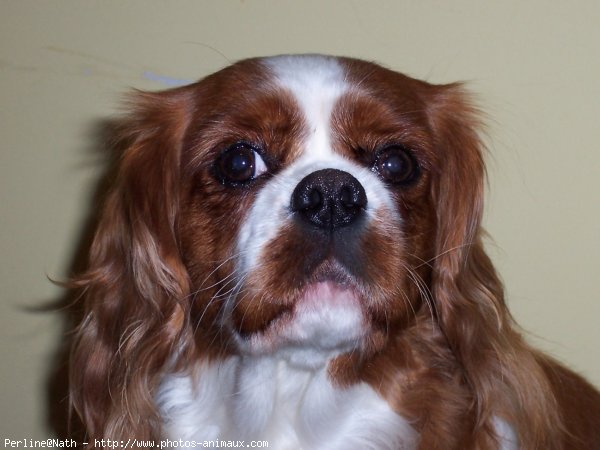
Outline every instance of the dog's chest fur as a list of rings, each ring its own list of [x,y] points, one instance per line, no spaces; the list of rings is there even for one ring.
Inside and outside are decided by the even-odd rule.
[[[326,369],[306,370],[293,367],[285,361],[272,358],[235,358],[203,367],[196,377],[169,375],[164,380],[156,398],[164,423],[163,438],[192,441],[221,440],[267,440],[270,448],[281,450],[290,449],[357,449],[415,449],[417,435],[406,419],[395,413],[383,399],[367,384],[359,384],[346,388],[334,387],[328,379]]]

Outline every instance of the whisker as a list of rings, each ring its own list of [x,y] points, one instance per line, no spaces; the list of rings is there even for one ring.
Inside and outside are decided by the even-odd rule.
[[[430,265],[430,263],[434,261],[440,257],[454,251],[458,250],[462,248],[469,247],[474,244],[472,242],[468,242],[448,249],[438,254],[430,259],[415,267],[415,269],[417,269],[425,265]],[[410,256],[415,256],[416,258],[415,254]]]
[[[435,309],[435,304],[433,300],[433,295],[431,291],[423,279],[419,275],[415,270],[407,266],[404,266],[410,278],[413,282],[419,291],[420,296],[427,305],[431,315],[432,322],[435,323],[437,315],[437,311]]]
[[[224,265],[228,262],[248,252],[246,251],[240,251],[224,260],[215,268],[208,274],[200,284],[199,288],[196,292],[209,289],[214,286],[219,284],[219,282],[205,288],[203,288],[204,285],[212,275]],[[236,271],[232,271],[232,273],[225,278],[225,279],[232,275]]]
[[[205,306],[201,315],[196,324],[195,330],[196,332],[201,323],[206,313],[215,301],[217,301],[224,297],[228,296],[242,285],[246,278],[246,276],[241,276],[238,280],[233,279],[229,279],[224,285],[220,287],[218,291],[213,295]],[[231,284],[235,280],[235,283],[232,288],[229,289],[222,294],[221,293],[227,286]]]

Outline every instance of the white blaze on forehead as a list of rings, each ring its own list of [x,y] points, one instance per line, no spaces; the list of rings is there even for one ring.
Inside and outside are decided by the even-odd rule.
[[[294,56],[290,55],[268,58],[263,61],[271,70],[278,85],[292,93],[300,107],[308,127],[308,137],[303,149],[304,153],[309,153],[315,157],[328,155],[332,153],[330,138],[331,113],[338,100],[348,89],[343,68],[335,58],[319,55],[304,55]]]

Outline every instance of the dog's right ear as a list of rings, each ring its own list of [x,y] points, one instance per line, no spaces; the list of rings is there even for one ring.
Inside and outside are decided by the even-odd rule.
[[[89,254],[89,267],[71,284],[81,290],[84,303],[84,317],[77,330],[71,357],[70,389],[71,403],[82,419],[89,440],[105,437],[113,439],[132,438],[155,438],[159,428],[152,396],[161,369],[186,341],[187,306],[184,300],[189,290],[188,274],[180,256],[176,231],[179,206],[181,146],[192,112],[193,89],[189,86],[156,93],[136,93],[130,103],[131,112],[118,128],[119,141],[124,143],[115,178],[107,195]]]

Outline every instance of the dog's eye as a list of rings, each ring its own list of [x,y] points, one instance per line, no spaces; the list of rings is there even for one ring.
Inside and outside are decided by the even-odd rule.
[[[418,177],[419,171],[419,167],[417,162],[411,152],[401,145],[391,145],[382,149],[377,155],[373,170],[377,172],[381,178],[388,182],[396,184],[407,184],[413,181]]]
[[[222,183],[233,185],[241,185],[251,181],[264,173],[267,169],[263,160],[259,154],[250,144],[244,143],[236,143],[225,150],[216,161],[215,168],[216,174]]]

